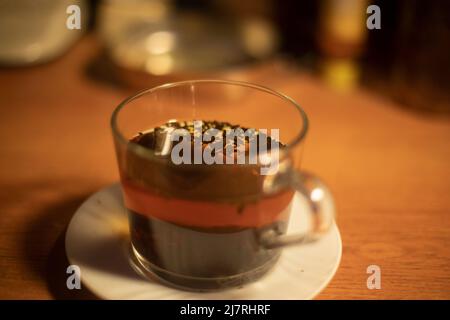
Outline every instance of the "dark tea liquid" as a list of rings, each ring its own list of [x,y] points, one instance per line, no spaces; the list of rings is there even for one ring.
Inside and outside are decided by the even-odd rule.
[[[293,191],[286,191],[270,196],[262,196],[262,178],[256,165],[175,165],[171,163],[170,156],[162,155],[153,162],[136,156],[130,152],[127,156],[127,171],[121,173],[126,205],[128,209],[133,250],[140,264],[160,277],[178,286],[196,289],[217,289],[240,285],[252,281],[266,273],[275,263],[279,255],[279,250],[268,250],[261,247],[260,238],[265,231],[273,230],[280,234],[285,232]],[[158,145],[162,145],[165,141],[156,141],[167,124],[141,134],[132,139],[132,143],[136,143],[157,152]],[[229,128],[230,124],[215,122],[206,122],[210,127]],[[171,126],[189,126],[189,123],[172,123]]]

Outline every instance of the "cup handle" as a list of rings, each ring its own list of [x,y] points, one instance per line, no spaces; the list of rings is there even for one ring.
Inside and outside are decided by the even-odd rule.
[[[293,245],[310,243],[318,240],[333,226],[335,218],[335,210],[334,201],[328,187],[317,177],[309,173],[303,172],[291,172],[289,179],[292,187],[307,198],[310,209],[311,221],[309,231],[299,234],[281,235],[273,229],[268,230],[261,235],[261,244],[267,249],[274,249]]]

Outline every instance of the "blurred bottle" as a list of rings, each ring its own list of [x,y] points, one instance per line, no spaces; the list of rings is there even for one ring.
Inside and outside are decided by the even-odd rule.
[[[321,54],[320,68],[322,75],[326,82],[335,88],[341,90],[350,90],[358,83],[360,76],[360,68],[358,59],[364,50],[367,32],[366,23],[366,11],[368,4],[368,0],[323,0],[321,3],[319,21],[319,32],[317,35],[317,39]]]
[[[369,32],[368,48],[365,57],[365,82],[382,93],[392,97],[406,107],[432,114],[450,113],[450,2],[445,0],[437,0],[425,2],[418,0],[393,0],[389,1],[373,0],[373,3],[380,6],[382,13],[382,28],[373,32]]]
[[[85,0],[42,0],[38,1],[32,0],[1,0],[0,5],[0,64],[4,65],[13,66],[34,64],[48,61],[61,55],[81,36],[83,29],[88,18],[87,6]],[[66,26],[68,15],[66,11],[69,5],[78,5],[81,10],[81,22],[82,26],[81,30],[69,30]]]
[[[393,84],[393,95],[400,101],[408,105],[425,111],[442,112],[450,112],[450,2],[438,1],[427,2],[410,0],[411,1],[401,1],[401,12],[398,12],[398,27],[395,33],[395,48],[393,56],[393,63],[390,76]]]

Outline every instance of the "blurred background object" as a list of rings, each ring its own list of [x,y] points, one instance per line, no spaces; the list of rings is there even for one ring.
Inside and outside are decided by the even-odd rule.
[[[71,5],[78,5],[82,13],[81,21],[82,25],[88,18],[88,12],[85,0],[41,0],[37,1],[31,0],[2,0],[0,3],[0,64],[14,66],[34,64],[48,61],[59,56],[67,50],[81,35],[81,30],[71,30],[66,27],[66,22],[68,15],[66,12],[67,7]]]
[[[367,16],[366,11],[368,4],[368,0],[323,0],[320,7],[319,24],[317,39],[321,56],[319,66],[323,79],[330,85],[336,89],[343,91],[350,90],[358,83],[360,74],[360,67],[358,59],[365,47],[367,34],[366,21]]]
[[[233,0],[139,0],[55,1],[0,1],[0,62],[4,65],[24,65],[47,61],[62,54],[80,36],[81,32],[65,29],[66,7],[70,4],[79,4],[82,9],[82,21],[89,26],[90,36],[95,38],[101,49],[91,63],[87,74],[99,80],[136,90],[167,82],[196,78],[233,77],[236,69],[264,64],[284,65],[284,69],[309,71],[328,84],[331,89],[346,93],[363,86],[396,100],[406,107],[426,113],[450,113],[450,80],[450,2],[442,0],[425,1],[413,0],[286,0],[279,2],[272,0],[247,1]],[[381,29],[367,30],[367,6],[375,4],[381,9]]]
[[[279,7],[278,23],[282,36],[283,50],[296,58],[300,65],[316,72],[322,76],[325,81],[337,89],[350,90],[355,86],[362,85],[383,95],[394,99],[406,108],[428,114],[450,114],[450,2],[442,0],[424,1],[416,0],[335,0],[305,1],[285,0]],[[381,12],[381,29],[367,30],[366,25],[367,14],[366,9],[368,5],[378,5]]]
[[[248,14],[248,18],[237,17],[236,13],[245,14],[239,7],[237,1],[182,1],[160,0],[137,0],[129,1],[105,0],[100,2],[98,13],[98,29],[108,57],[116,68],[121,78],[131,85],[138,86],[149,83],[154,76],[171,81],[200,77],[217,70],[243,64],[252,60],[265,58],[274,53],[277,47],[277,35],[271,21],[258,14]],[[269,1],[260,1],[268,6]]]
[[[450,2],[443,0],[424,1],[416,0],[406,0],[384,1],[379,0],[373,2],[382,7],[382,30],[370,33],[369,41],[366,55],[364,61],[367,71],[366,84],[382,93],[387,94],[395,99],[403,105],[425,113],[450,113]]]

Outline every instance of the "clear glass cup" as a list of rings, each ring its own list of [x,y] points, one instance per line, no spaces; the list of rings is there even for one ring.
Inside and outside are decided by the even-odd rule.
[[[143,91],[123,101],[114,111],[111,121],[125,204],[128,210],[131,239],[131,259],[136,270],[152,279],[156,278],[173,286],[191,290],[216,290],[242,285],[259,278],[273,268],[284,246],[304,244],[319,239],[333,225],[335,212],[332,197],[327,187],[317,177],[299,171],[302,143],[308,130],[308,121],[305,113],[297,103],[287,96],[267,88],[249,83],[215,80],[194,80],[167,84]],[[247,128],[266,129],[269,135],[277,128],[279,141],[285,145],[277,154],[277,166],[268,174],[261,174],[261,164],[175,164],[170,158],[163,158],[151,150],[129,140],[139,134],[174,119],[178,121],[209,120],[224,121]],[[312,222],[308,231],[301,234],[286,234],[293,198],[297,191],[307,198],[311,208]],[[265,155],[260,153],[259,157],[275,157],[267,150]]]

